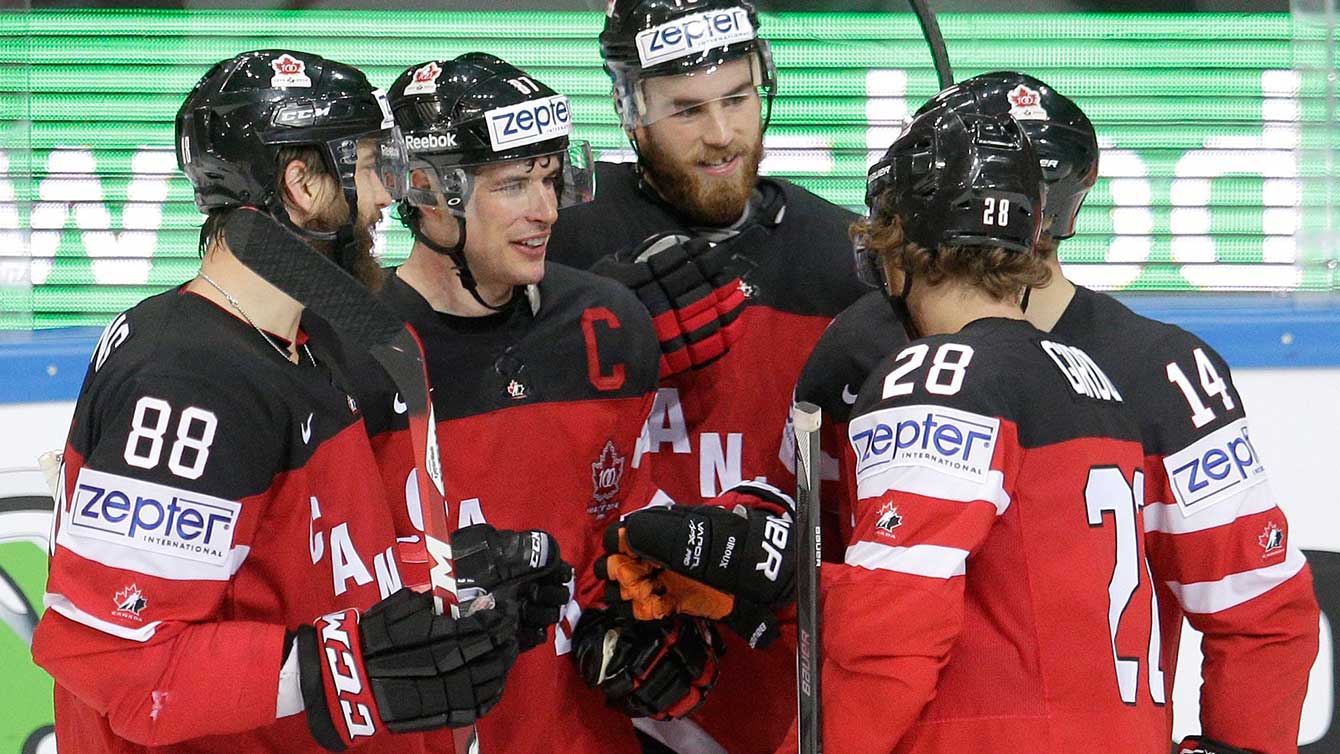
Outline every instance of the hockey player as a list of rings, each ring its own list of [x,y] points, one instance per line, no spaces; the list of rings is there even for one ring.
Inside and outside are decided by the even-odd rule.
[[[594,202],[562,211],[550,241],[550,255],[557,261],[598,271],[630,285],[652,314],[663,355],[663,380],[642,447],[655,461],[656,482],[678,503],[707,501],[735,483],[786,473],[775,454],[800,366],[829,320],[865,291],[851,269],[847,231],[852,214],[787,181],[757,176],[777,78],[767,41],[758,36],[758,15],[748,0],[616,0],[610,4],[600,42],[605,67],[612,79],[615,105],[638,161],[597,165],[599,193]],[[732,754],[772,751],[794,709],[794,662],[789,637],[763,652],[752,651],[727,633],[728,651],[719,685],[696,718]],[[751,725],[738,724],[742,708],[751,709]]]
[[[922,338],[881,363],[859,392],[848,433],[857,461],[856,523],[844,562],[824,570],[824,735],[826,745],[840,752],[943,752],[983,746],[994,751],[1064,752],[1096,747],[1108,751],[1159,751],[1167,744],[1153,639],[1157,634],[1141,539],[1143,474],[1138,432],[1110,378],[1081,349],[1032,328],[1018,304],[1025,289],[1046,283],[1049,272],[1033,249],[1042,225],[1043,178],[1033,146],[1015,119],[940,106],[921,114],[870,171],[870,218],[861,228],[886,277],[888,290]]]
[[[943,105],[1014,116],[1036,146],[1048,185],[1044,229],[1037,248],[1051,271],[1051,283],[1031,289],[1026,315],[1034,325],[1081,347],[1104,368],[1139,419],[1145,456],[1145,541],[1159,600],[1164,699],[1170,700],[1183,615],[1203,634],[1202,727],[1208,739],[1190,738],[1184,745],[1216,753],[1242,749],[1271,754],[1294,750],[1309,671],[1317,649],[1317,612],[1309,570],[1287,538],[1288,522],[1267,489],[1265,470],[1246,434],[1246,417],[1227,364],[1204,342],[1180,328],[1140,317],[1111,297],[1070,283],[1064,276],[1056,252],[1058,242],[1074,235],[1077,212],[1097,176],[1099,151],[1092,124],[1073,102],[1034,77],[1014,72],[994,72],[968,79],[931,100],[922,111]],[[845,430],[854,395],[879,359],[902,349],[904,329],[883,293],[871,293],[838,317],[813,352],[797,386],[797,398],[822,405],[826,423]],[[1227,476],[1199,488],[1200,495],[1187,504],[1193,461],[1220,447],[1250,458],[1236,492],[1224,489]],[[855,457],[846,442],[829,446],[840,452],[840,490],[826,489],[828,511],[854,498]],[[1205,508],[1196,501],[1215,503],[1214,515],[1189,515]],[[1226,593],[1229,584],[1248,582],[1253,587]]]
[[[400,191],[405,151],[383,96],[354,68],[302,52],[269,50],[241,54],[212,67],[185,99],[176,119],[178,158],[203,213],[201,274],[181,287],[150,298],[115,318],[98,343],[79,397],[65,452],[45,612],[34,637],[34,659],[55,677],[56,732],[63,751],[309,752],[360,745],[363,751],[421,752],[421,730],[468,724],[495,704],[517,651],[513,612],[487,609],[457,620],[433,614],[431,597],[402,589],[392,519],[340,348],[320,322],[304,316],[302,306],[238,263],[222,234],[233,212],[264,210],[313,240],[348,268],[357,270],[370,249],[369,228]],[[499,540],[521,539],[515,532],[493,532]],[[524,575],[525,561],[506,565]]]
[[[410,149],[411,185],[399,212],[415,238],[410,258],[389,277],[381,296],[416,328],[424,343],[431,381],[441,387],[432,394],[450,504],[464,523],[485,521],[496,526],[541,527],[552,533],[577,575],[566,567],[553,569],[530,591],[530,609],[522,614],[522,654],[509,678],[509,694],[477,727],[484,751],[612,754],[641,751],[628,714],[680,715],[698,704],[716,676],[716,644],[707,622],[683,616],[643,626],[604,609],[602,586],[591,571],[602,531],[624,506],[643,507],[658,495],[647,465],[635,461],[637,439],[655,395],[659,350],[648,314],[631,293],[611,280],[546,261],[547,245],[559,208],[590,200],[592,185],[589,145],[570,140],[570,101],[525,72],[489,54],[469,53],[451,60],[430,61],[405,70],[390,87],[390,105]],[[398,509],[400,536],[418,540],[417,500],[406,500],[409,441],[404,414],[390,414],[374,428],[376,446]],[[455,551],[459,561],[473,547],[491,547],[485,540]],[[645,652],[663,645],[676,647],[674,652]]]

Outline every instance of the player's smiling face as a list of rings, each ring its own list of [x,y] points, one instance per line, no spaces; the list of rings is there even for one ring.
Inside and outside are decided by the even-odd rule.
[[[755,85],[751,60],[743,57],[702,73],[655,77],[644,82],[649,111],[671,113],[634,132],[650,179],[662,196],[696,222],[712,225],[727,225],[741,218],[753,189],[762,152],[761,101]]]
[[[466,255],[472,273],[482,287],[505,287],[538,283],[543,277],[543,266],[552,225],[557,219],[557,185],[562,165],[557,154],[538,158],[517,160],[482,167],[474,178],[474,185],[466,211]]]

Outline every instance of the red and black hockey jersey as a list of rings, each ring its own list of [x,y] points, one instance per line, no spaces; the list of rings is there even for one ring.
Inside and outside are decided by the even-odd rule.
[[[637,439],[655,395],[660,350],[649,317],[632,293],[610,280],[550,263],[534,297],[517,295],[502,313],[469,319],[436,312],[417,291],[393,275],[382,293],[384,300],[411,323],[424,342],[451,520],[463,526],[484,521],[500,529],[545,529],[558,540],[562,555],[576,569],[576,598],[568,605],[552,641],[524,653],[510,672],[502,701],[476,725],[484,752],[639,752],[629,717],[604,705],[601,693],[585,686],[569,653],[572,633],[583,607],[601,598],[603,585],[592,571],[604,530],[622,508],[647,506],[657,491],[646,466],[635,457]],[[418,499],[407,479],[412,470],[407,423],[398,397],[378,403],[391,412],[371,422],[389,493],[398,500],[400,535],[414,537],[423,529]],[[406,582],[427,581],[427,575],[406,573]]]
[[[821,408],[822,497],[823,551],[825,560],[840,562],[855,522],[850,504],[855,498],[855,457],[847,440],[848,423],[861,386],[882,360],[909,344],[906,331],[884,291],[872,290],[838,315],[823,333],[802,370],[795,389],[795,400],[813,403]],[[794,472],[795,439],[789,420],[778,452],[787,468]]]
[[[824,567],[824,730],[826,746],[845,754],[944,753],[977,750],[1062,754],[1079,751],[1156,752],[1167,750],[1169,738],[1151,584],[1145,572],[1141,503],[1144,483],[1138,431],[1118,390],[1085,352],[1020,320],[990,318],[974,321],[954,335],[923,338],[883,361],[862,387],[848,428],[857,473],[856,527],[843,564]]]
[[[847,230],[855,215],[788,182],[765,177],[758,182],[756,206],[768,208],[764,232],[738,242],[747,244],[742,286],[749,304],[740,316],[741,338],[723,357],[704,368],[675,375],[662,383],[639,450],[655,454],[654,475],[659,486],[679,504],[706,501],[737,482],[762,477],[777,481],[789,477],[777,454],[796,379],[808,354],[831,318],[869,289],[856,280]],[[733,754],[771,751],[793,719],[795,706],[794,647],[785,639],[762,651],[752,650],[731,635],[719,683],[695,718]],[[722,230],[695,228],[642,184],[633,164],[597,163],[597,199],[561,211],[548,248],[553,260],[585,267],[604,256],[635,248],[650,236],[667,231],[711,235]],[[739,725],[741,709],[750,709],[750,725]]]
[[[334,610],[369,607],[401,586],[391,517],[359,408],[345,386],[348,378],[325,337],[314,336],[301,346],[301,363],[288,363],[253,327],[203,298],[178,289],[150,298],[116,318],[99,340],[79,397],[65,452],[63,484],[43,617],[34,636],[33,658],[55,677],[56,732],[63,752],[320,752],[301,713],[275,719],[285,633]],[[421,751],[422,737],[387,735],[370,740],[361,751]]]
[[[1296,751],[1302,705],[1318,643],[1318,611],[1309,570],[1300,551],[1289,542],[1287,521],[1270,489],[1263,461],[1252,444],[1243,402],[1234,387],[1228,365],[1203,341],[1181,328],[1141,317],[1111,297],[1079,287],[1052,332],[1092,354],[1127,396],[1141,424],[1146,476],[1144,535],[1161,607],[1163,665],[1169,690],[1172,685],[1183,615],[1204,635],[1200,710],[1204,735],[1263,754],[1282,754]]]

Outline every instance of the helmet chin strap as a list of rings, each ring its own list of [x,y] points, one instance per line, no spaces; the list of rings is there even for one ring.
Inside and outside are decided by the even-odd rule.
[[[907,302],[907,298],[910,293],[912,285],[912,275],[908,272],[904,272],[904,284],[900,294],[894,295],[890,292],[887,298],[895,315],[901,322],[909,341],[914,341],[921,337],[913,321]]]
[[[356,187],[343,191],[349,211],[348,219],[337,231],[321,231],[302,227],[294,223],[287,209],[277,195],[271,201],[270,214],[283,225],[304,238],[331,244],[330,254],[333,261],[342,269],[354,276],[353,262],[358,256],[354,228],[357,221],[357,210],[358,204]]]
[[[460,216],[455,216],[458,228],[458,241],[454,246],[448,247],[429,238],[420,228],[418,209],[404,218],[404,222],[411,232],[415,240],[435,252],[449,258],[455,266],[463,288],[467,291],[476,302],[487,309],[496,312],[504,311],[508,303],[513,299],[511,295],[498,306],[490,304],[484,300],[478,291],[478,284],[469,267],[464,250],[467,234],[465,219]],[[513,296],[517,293],[514,287]]]

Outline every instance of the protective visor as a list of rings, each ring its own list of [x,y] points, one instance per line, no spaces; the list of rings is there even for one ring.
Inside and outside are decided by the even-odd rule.
[[[499,202],[507,204],[530,202],[536,185],[552,190],[559,209],[590,201],[594,196],[594,161],[589,141],[572,141],[565,149],[507,160],[458,163],[455,155],[418,154],[410,162],[411,185],[407,193],[408,203],[420,207],[444,207],[454,215],[462,216],[477,190],[491,191]]]
[[[405,198],[407,191],[409,158],[404,140],[399,129],[393,126],[366,133],[332,140],[326,143],[327,152],[334,160],[342,187],[345,191],[356,190],[368,180],[374,180],[380,183],[395,202]]]
[[[747,53],[713,50],[705,53],[695,67],[685,70],[660,71],[652,76],[636,64],[611,62],[607,65],[614,79],[616,101],[623,127],[627,130],[647,126],[672,116],[689,121],[708,116],[716,102],[729,113],[752,110],[765,126],[770,119],[772,96],[775,89],[775,73],[767,41],[755,40]]]

